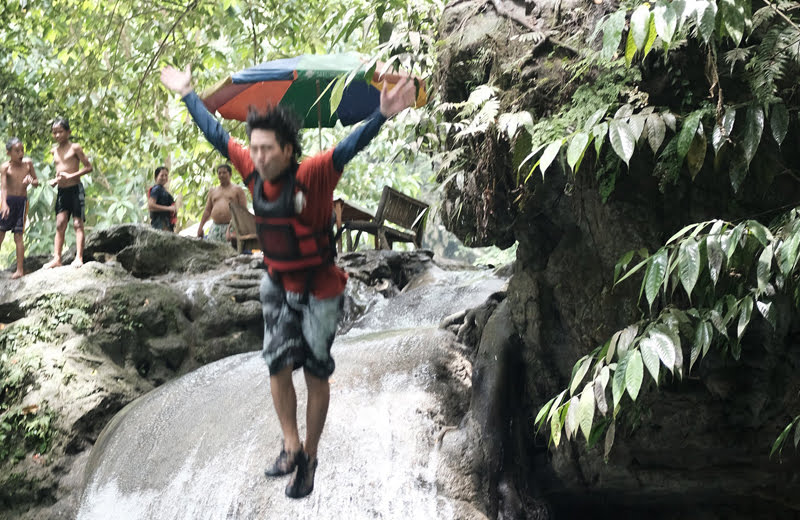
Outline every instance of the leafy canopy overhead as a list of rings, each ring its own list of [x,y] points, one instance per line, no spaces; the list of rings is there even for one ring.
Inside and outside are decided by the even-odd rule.
[[[174,96],[162,87],[157,76],[162,65],[191,65],[198,90],[211,85],[228,74],[266,60],[308,53],[355,51],[371,54],[383,42],[430,30],[441,4],[433,0],[347,0],[262,1],[246,0],[128,1],[114,0],[10,0],[0,5],[0,135],[3,141],[13,135],[22,138],[42,180],[52,179],[50,121],[58,115],[70,119],[74,140],[84,146],[96,169],[84,182],[87,186],[87,227],[106,226],[117,223],[146,221],[145,194],[156,166],[164,164],[171,168],[171,189],[181,201],[179,216],[184,223],[199,220],[207,192],[215,183],[214,168],[222,159],[205,143]],[[29,253],[49,252],[55,225],[52,213],[54,190],[45,187],[30,191],[30,217],[26,240]],[[363,201],[378,197],[366,189],[384,183],[380,180],[402,183],[403,171],[381,166],[355,198]],[[348,167],[359,178],[369,177],[367,165],[377,159],[363,156]],[[345,133],[340,129],[324,135],[323,144],[331,145]],[[225,123],[235,136],[243,138],[243,127]],[[320,137],[315,136],[310,151],[317,148]],[[390,161],[393,155],[384,153],[380,160]],[[403,188],[413,188],[419,183],[413,180]]]

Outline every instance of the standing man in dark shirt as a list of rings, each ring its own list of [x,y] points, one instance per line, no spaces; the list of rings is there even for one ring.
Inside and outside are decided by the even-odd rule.
[[[176,205],[173,197],[165,188],[168,178],[169,171],[165,166],[160,166],[155,169],[154,177],[156,184],[149,189],[148,196],[148,208],[150,212],[151,222],[151,226],[156,229],[167,231],[174,232],[174,228],[176,212]]]
[[[317,448],[324,425],[330,398],[329,378],[336,367],[330,352],[341,311],[347,274],[334,263],[335,249],[332,232],[333,192],[347,163],[371,141],[386,120],[414,103],[415,85],[409,80],[400,81],[391,91],[384,88],[380,98],[380,107],[336,147],[300,161],[301,152],[297,121],[282,106],[270,107],[263,114],[252,109],[247,119],[248,148],[236,142],[209,113],[192,87],[190,69],[180,70],[167,66],[161,73],[161,80],[167,88],[180,94],[195,122],[208,140],[239,171],[252,195],[259,239],[267,269],[260,291],[265,330],[262,354],[269,368],[272,399],[284,436],[280,454],[266,472],[267,476],[292,475],[285,491],[290,498],[299,498],[312,493],[317,462]],[[291,372],[302,367],[308,389],[305,444],[300,441],[296,416],[297,404]]]

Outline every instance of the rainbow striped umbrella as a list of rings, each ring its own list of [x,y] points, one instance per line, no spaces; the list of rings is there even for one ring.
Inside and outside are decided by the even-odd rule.
[[[380,63],[371,78],[367,78],[366,62],[360,55],[353,53],[324,55],[303,55],[296,57],[265,62],[232,75],[202,94],[203,102],[211,113],[218,112],[223,118],[245,121],[250,105],[262,110],[269,105],[279,104],[292,108],[303,120],[305,128],[333,127],[338,119],[346,126],[365,119],[379,106],[380,92],[385,81],[391,89],[403,76],[389,74],[379,77]],[[349,73],[362,66],[353,80],[343,91],[341,102],[334,113],[330,114],[330,97],[332,88],[327,88],[330,83],[343,74]],[[417,99],[417,107],[426,103],[427,97],[422,86]]]

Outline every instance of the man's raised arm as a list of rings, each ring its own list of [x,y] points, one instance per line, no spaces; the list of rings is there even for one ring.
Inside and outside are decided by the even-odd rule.
[[[170,66],[164,67],[161,72],[161,81],[168,89],[180,94],[182,99],[196,124],[204,134],[207,140],[227,159],[231,159],[229,149],[230,135],[224,130],[220,124],[208,111],[193,89],[191,82],[191,71],[189,65],[182,71]],[[247,174],[251,172],[243,172],[239,173]]]
[[[412,79],[404,77],[393,89],[389,90],[385,82],[381,93],[379,109],[367,118],[364,123],[352,132],[335,147],[332,158],[334,168],[341,173],[344,166],[376,136],[384,122],[406,108],[414,104],[416,90]]]

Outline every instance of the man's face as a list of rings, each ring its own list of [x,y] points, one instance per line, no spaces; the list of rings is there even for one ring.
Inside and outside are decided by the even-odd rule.
[[[16,162],[20,162],[24,156],[24,146],[22,143],[18,143],[13,145],[10,150],[7,150],[7,154],[12,161]]]
[[[52,128],[52,132],[53,138],[58,144],[62,144],[68,141],[69,137],[69,132],[59,125],[54,125]]]
[[[293,152],[293,147],[289,144],[282,147],[279,145],[273,130],[254,129],[251,133],[249,150],[251,158],[257,170],[262,178],[268,181],[272,181],[278,178],[283,171],[290,165]]]
[[[157,185],[158,184],[162,186],[165,186],[168,181],[169,178],[168,173],[168,169],[164,168],[159,173],[156,178]]]
[[[231,172],[226,168],[218,168],[217,172],[221,187],[222,186],[229,186],[231,179]]]

